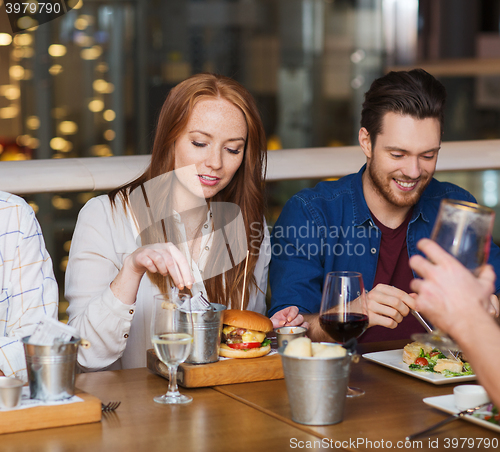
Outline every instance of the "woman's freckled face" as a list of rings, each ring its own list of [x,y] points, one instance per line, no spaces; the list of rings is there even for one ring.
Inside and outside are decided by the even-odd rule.
[[[198,102],[193,109],[185,130],[175,144],[175,170],[193,165],[193,172],[189,171],[189,175],[178,176],[181,183],[187,190],[196,196],[200,196],[200,184],[204,198],[210,199],[226,187],[230,182],[243,161],[245,145],[247,138],[247,126],[244,115],[240,109],[225,99],[207,99]]]

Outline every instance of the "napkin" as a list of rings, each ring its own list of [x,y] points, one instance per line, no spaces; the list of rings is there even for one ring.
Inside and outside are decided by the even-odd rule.
[[[72,327],[56,320],[49,316],[44,316],[40,321],[28,342],[35,345],[53,345],[68,342],[75,338],[79,338],[78,331]]]
[[[180,307],[181,310],[186,311],[191,311],[195,312],[212,310],[213,309],[211,305],[205,298],[200,291],[189,300],[186,300]]]

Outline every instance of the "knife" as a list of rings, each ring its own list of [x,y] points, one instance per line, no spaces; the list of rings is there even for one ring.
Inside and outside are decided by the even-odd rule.
[[[420,313],[412,309],[410,309],[411,313],[415,317],[428,333],[433,333],[433,329],[422,316]],[[456,360],[458,361],[459,360],[457,352],[454,352],[449,349],[445,350]]]
[[[406,437],[405,439],[408,441],[420,436],[424,435],[429,432],[438,428],[454,420],[461,418],[474,412],[479,409],[491,404],[491,402],[488,402],[474,408],[470,408],[454,414],[424,430]]]

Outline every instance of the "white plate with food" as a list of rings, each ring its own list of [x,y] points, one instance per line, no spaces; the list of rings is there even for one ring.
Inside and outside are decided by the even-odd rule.
[[[396,350],[392,350],[362,354],[363,358],[390,368],[436,385],[464,382],[468,381],[472,381],[476,379],[476,375],[452,376],[445,376],[442,374],[433,372],[418,370],[414,370],[410,369],[408,364],[403,361],[403,349]]]
[[[455,414],[460,411],[455,405],[454,395],[447,395],[424,398],[423,402],[430,406],[450,414]],[[500,426],[486,420],[482,419],[487,414],[486,410],[481,409],[481,411],[477,413],[464,416],[461,418],[468,421],[489,429],[500,432]]]

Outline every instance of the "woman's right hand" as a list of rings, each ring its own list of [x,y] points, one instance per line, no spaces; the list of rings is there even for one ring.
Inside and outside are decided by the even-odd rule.
[[[176,246],[171,243],[160,243],[140,247],[124,259],[123,266],[116,277],[110,284],[110,288],[114,295],[123,303],[127,305],[131,305],[135,303],[139,286],[142,278],[146,271],[153,273],[159,273],[164,276],[170,275],[175,285],[181,290],[185,287],[191,288],[194,282],[190,267],[185,257]]]
[[[131,255],[127,256],[124,261],[124,267],[128,267],[129,270],[141,277],[148,271],[152,273],[159,273],[164,276],[170,275],[176,286],[181,290],[185,287],[191,288],[194,282],[190,267],[185,257],[176,246],[169,242],[143,246],[134,251]]]
[[[277,328],[285,326],[301,326],[305,328],[309,328],[309,324],[299,312],[298,307],[294,306],[290,306],[279,311],[272,316],[271,319],[274,328]]]

